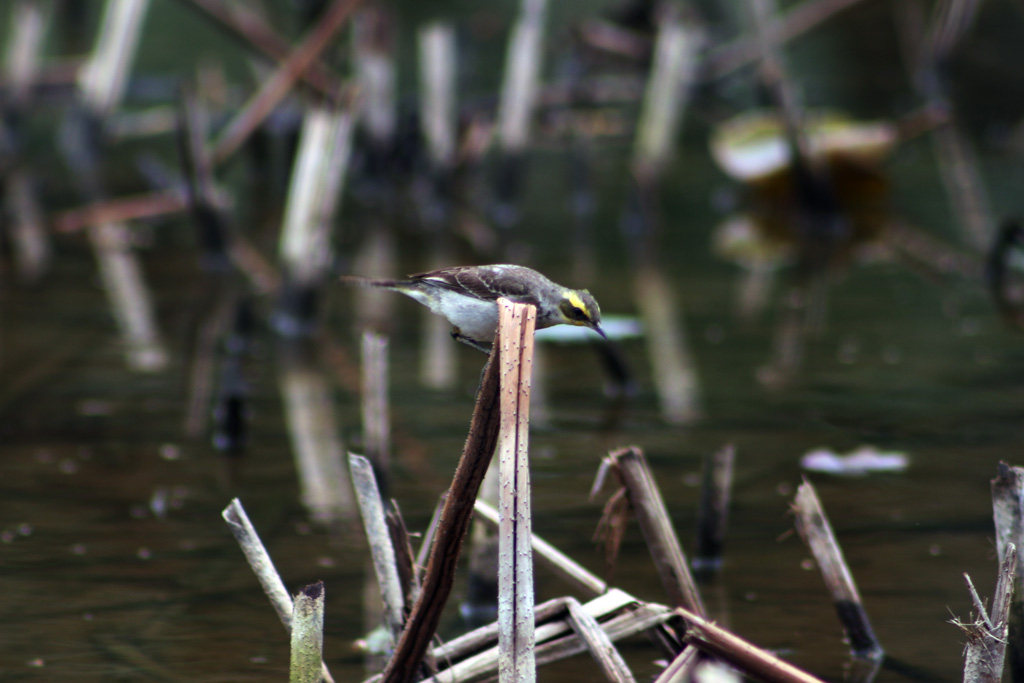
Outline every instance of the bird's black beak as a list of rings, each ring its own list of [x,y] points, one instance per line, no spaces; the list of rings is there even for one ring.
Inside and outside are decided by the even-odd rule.
[[[602,337],[607,340],[608,338],[606,334],[599,324],[594,324],[589,326]]]

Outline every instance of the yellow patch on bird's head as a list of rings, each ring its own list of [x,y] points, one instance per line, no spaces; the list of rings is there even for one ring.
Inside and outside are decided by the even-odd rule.
[[[577,326],[584,326],[593,329],[603,335],[604,334],[600,327],[600,310],[595,298],[586,290],[564,290],[563,298],[559,305],[559,312],[564,323]]]
[[[578,292],[573,290],[566,291],[566,298],[571,306],[581,311],[589,318],[589,309],[587,305],[583,300]]]

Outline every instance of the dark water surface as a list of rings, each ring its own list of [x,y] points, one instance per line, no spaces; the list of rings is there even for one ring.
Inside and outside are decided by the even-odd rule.
[[[600,459],[609,449],[634,443],[645,450],[685,546],[691,547],[701,458],[729,442],[737,447],[736,476],[724,569],[703,591],[714,619],[827,680],[841,680],[848,650],[819,576],[793,529],[788,508],[800,479],[799,456],[822,445],[844,452],[865,443],[910,455],[907,472],[845,479],[811,474],[845,552],[888,660],[877,681],[958,680],[964,638],[948,620],[968,617],[969,603],[962,576],[967,571],[983,596],[991,594],[996,569],[989,486],[1000,459],[1021,465],[1022,337],[999,322],[980,282],[929,280],[896,262],[850,267],[830,285],[825,329],[807,341],[803,368],[791,382],[774,388],[763,382],[775,339],[780,293],[761,319],[743,324],[733,314],[738,269],[711,256],[708,235],[723,216],[711,210],[713,196],[730,185],[707,158],[707,124],[698,118],[685,132],[685,144],[664,186],[666,230],[661,264],[681,302],[702,385],[703,419],[690,426],[670,426],[661,419],[642,340],[626,341],[622,346],[638,377],[638,393],[611,427],[597,356],[576,346],[547,348],[550,423],[532,432],[534,531],[599,574],[604,563],[591,538],[602,508],[587,496]],[[207,442],[182,437],[190,336],[207,293],[183,222],[161,227],[143,257],[172,357],[168,371],[148,376],[127,372],[91,257],[81,237],[60,236],[53,271],[37,288],[3,287],[0,297],[0,680],[89,680],[271,681],[287,677],[288,640],[219,515],[232,496],[240,496],[290,590],[323,578],[327,592],[326,659],[337,681],[357,681],[368,675],[352,643],[363,636],[369,558],[358,522],[332,532],[311,524],[302,506],[278,388],[279,354],[274,336],[261,326],[245,374],[253,392],[250,443],[243,457],[231,464]],[[421,531],[451,477],[468,425],[482,354],[459,347],[460,389],[450,393],[431,392],[417,384],[419,309],[404,297],[395,307],[408,321],[397,326],[390,349],[395,455],[394,494],[411,529]],[[607,313],[636,314],[618,228],[626,178],[621,139],[596,165],[600,278],[587,284]],[[572,282],[561,156],[545,151],[532,168],[523,236],[540,266],[557,281]],[[894,205],[906,219],[954,242],[956,234],[928,141],[917,139],[899,150],[891,163]],[[613,583],[643,599],[665,601],[637,528],[627,535]],[[982,145],[984,168],[998,212],[1019,207],[1012,185],[1017,162]],[[866,46],[836,26],[808,41],[839,65],[868,54],[892,55],[891,45]],[[357,362],[349,293],[333,292],[327,334]],[[827,93],[847,104],[868,87],[854,78],[845,90],[808,65],[809,99],[820,104]],[[351,391],[336,383],[336,414],[348,444],[358,450],[359,403]],[[588,658],[540,671],[540,681],[591,681],[600,675]],[[639,677],[655,675],[655,650],[640,638],[623,649]],[[399,246],[402,271],[422,270],[422,240],[404,237]],[[860,108],[877,117],[900,109],[882,76],[876,98]],[[852,14],[845,31],[877,30],[878,8]],[[568,587],[541,571],[538,600],[564,595]],[[346,235],[359,234],[365,215],[344,218]],[[444,627],[448,638],[463,630],[453,610]],[[164,57],[149,52],[143,63],[160,70]],[[983,101],[968,113],[985,122]]]

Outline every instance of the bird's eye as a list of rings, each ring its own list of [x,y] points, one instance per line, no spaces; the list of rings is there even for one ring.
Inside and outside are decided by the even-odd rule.
[[[568,301],[564,301],[560,307],[562,312],[567,319],[578,321],[589,321],[589,316],[585,310],[580,307],[575,305]]]

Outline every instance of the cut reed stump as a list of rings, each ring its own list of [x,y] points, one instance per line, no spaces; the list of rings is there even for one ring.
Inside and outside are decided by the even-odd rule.
[[[222,516],[235,538],[287,632],[291,635],[293,630],[293,622],[295,609],[294,604],[270,557],[247,515],[240,501],[236,498],[222,511]],[[321,663],[320,674],[324,683],[335,683],[325,664]]]
[[[854,657],[878,660],[884,656],[884,652],[874,633],[851,573],[816,493],[810,482],[805,479],[798,489],[793,506],[798,532],[810,549],[818,565],[831,596],[840,621],[847,634]]]
[[[991,483],[998,558],[1004,563],[1011,548],[1024,548],[1024,468],[1012,466],[1002,461],[998,467],[997,476]],[[1009,652],[1011,679],[1016,682],[1024,681],[1024,620],[1024,582],[1019,571],[1015,573],[1013,597],[1009,612]]]
[[[293,626],[291,637],[290,683],[320,683],[323,678],[322,670],[324,602],[325,598],[323,581],[318,581],[303,588],[296,597],[293,610]]]
[[[698,572],[716,572],[721,566],[732,481],[735,456],[735,449],[731,443],[705,459],[700,502],[698,512],[696,551],[693,563],[694,570]]]
[[[1005,556],[1001,562],[991,612],[986,610],[968,575],[964,575],[974,606],[974,620],[969,624],[955,619],[951,621],[966,634],[964,683],[1001,683],[1009,630],[1011,607],[1011,596],[1017,572],[1017,548],[1011,543],[1006,547]],[[1014,675],[1012,681],[1019,681]]]
[[[613,452],[603,461],[592,495],[598,491],[608,470],[615,473],[622,485],[629,504],[634,513],[659,574],[664,588],[674,606],[679,606],[701,615],[706,613],[705,609],[680,543],[676,535],[662,497],[640,448],[633,446]]]

